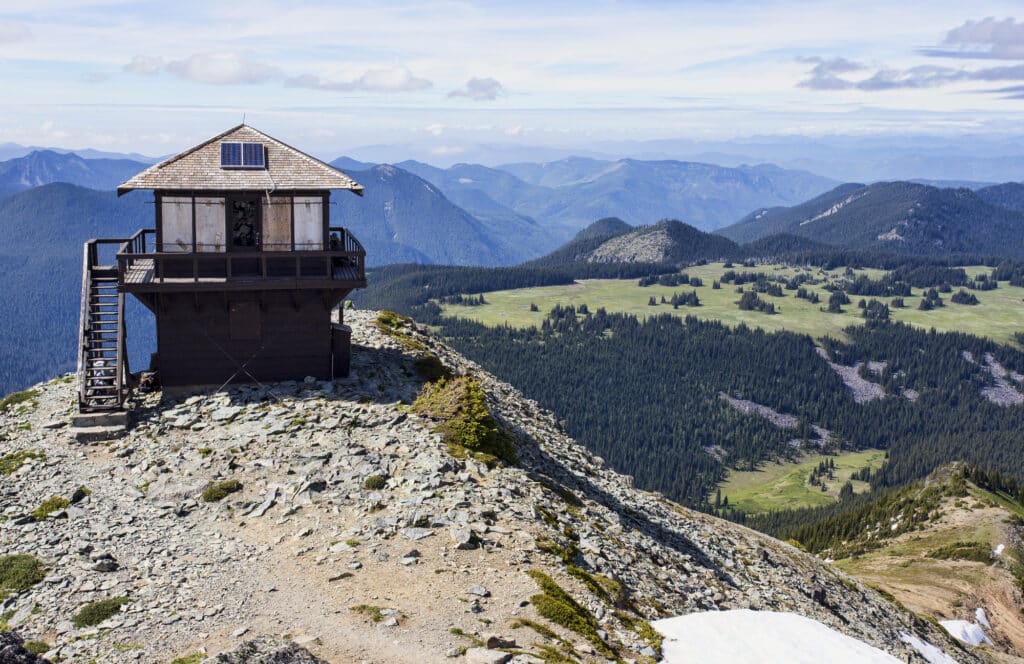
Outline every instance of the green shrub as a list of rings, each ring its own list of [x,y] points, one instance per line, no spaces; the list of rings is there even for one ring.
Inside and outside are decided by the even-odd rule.
[[[23,465],[27,460],[32,459],[45,460],[46,456],[44,453],[31,450],[21,450],[9,453],[0,458],[0,474],[6,475],[10,475]]]
[[[38,390],[31,389],[12,393],[0,399],[0,411],[4,411],[13,406],[28,402],[36,398],[39,394]]]
[[[59,496],[53,496],[43,501],[31,514],[36,521],[43,521],[51,514],[60,510],[64,509],[71,504],[68,500]]]
[[[40,561],[33,556],[26,554],[14,554],[0,557],[0,592],[14,592],[27,590],[43,580],[46,575],[45,569]]]
[[[438,421],[436,431],[441,432],[450,451],[456,457],[471,456],[492,466],[501,461],[514,464],[517,460],[515,447],[510,436],[499,429],[496,421],[488,408],[483,390],[475,380],[466,376],[462,376],[449,380],[442,378],[425,386],[412,406],[411,410]]]
[[[386,479],[383,475],[375,474],[366,478],[363,483],[363,488],[367,490],[378,490],[383,489],[386,483]]]
[[[36,655],[41,655],[47,652],[51,649],[50,645],[42,641],[34,640],[24,642],[23,647],[28,651]]]
[[[414,361],[414,367],[423,379],[428,382],[433,382],[442,378],[449,379],[452,377],[452,373],[443,363],[438,357],[432,354],[428,354],[419,358]]]
[[[972,542],[958,541],[956,543],[944,546],[929,553],[928,556],[935,559],[963,560],[984,563],[988,563],[992,562],[991,547],[987,544],[980,542]]]
[[[242,484],[236,480],[228,480],[210,484],[202,491],[202,499],[206,502],[216,502],[221,500],[231,494],[242,490]]]
[[[96,625],[119,613],[121,607],[129,602],[128,597],[121,597],[111,598],[89,603],[85,605],[72,617],[71,621],[74,626],[79,629]]]

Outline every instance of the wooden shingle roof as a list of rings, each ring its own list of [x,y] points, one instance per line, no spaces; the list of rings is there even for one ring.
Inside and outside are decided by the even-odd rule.
[[[305,190],[318,191],[336,189],[346,189],[362,196],[363,187],[339,170],[273,138],[245,124],[241,124],[201,144],[163,161],[145,170],[118,186],[118,196],[135,189],[162,190]],[[240,169],[222,168],[220,164],[220,146],[221,142],[250,142],[263,143],[266,149],[266,168],[254,169]]]

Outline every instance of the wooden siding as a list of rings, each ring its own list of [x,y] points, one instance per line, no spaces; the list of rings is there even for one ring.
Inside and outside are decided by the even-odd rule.
[[[201,385],[220,385],[230,380],[237,382],[301,380],[307,376],[328,380],[332,374],[332,350],[331,309],[338,301],[315,292],[269,291],[218,293],[164,294],[157,296],[157,334],[161,381],[168,386]]]

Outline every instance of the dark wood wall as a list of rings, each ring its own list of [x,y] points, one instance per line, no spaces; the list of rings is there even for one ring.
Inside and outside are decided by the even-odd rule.
[[[161,294],[157,296],[157,326],[159,365],[162,384],[170,386],[193,385],[222,385],[234,376],[233,382],[300,380],[307,376],[328,380],[332,375],[331,308],[339,301],[318,291],[238,291],[232,292]],[[240,369],[243,364],[252,377]]]

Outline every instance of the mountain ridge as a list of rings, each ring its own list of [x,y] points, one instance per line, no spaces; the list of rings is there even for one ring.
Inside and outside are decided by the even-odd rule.
[[[698,611],[748,608],[801,614],[897,656],[921,661],[905,641],[921,638],[970,662],[980,661],[940,631],[827,564],[778,541],[632,488],[630,478],[615,473],[564,434],[554,416],[436,340],[410,320],[351,310],[345,319],[353,328],[353,371],[349,380],[245,386],[165,402],[156,394],[135,401],[128,429],[102,446],[80,446],[63,433],[74,382],[58,378],[0,414],[3,431],[21,431],[10,444],[20,454],[8,479],[12,500],[0,552],[30,555],[46,565],[48,578],[67,578],[70,583],[31,585],[9,600],[12,627],[28,638],[45,640],[53,657],[123,662],[231,649],[246,633],[286,634],[330,661],[352,661],[372,652],[375,661],[443,662],[475,646],[474,658],[509,643],[540,658],[548,645],[588,664],[619,656],[651,663],[661,643],[647,620]],[[517,462],[493,465],[468,453],[454,454],[440,415],[426,414],[415,405],[425,390],[445,389],[445,381],[427,389],[416,367],[430,357],[434,366],[452,372],[451,386],[475,381],[494,425],[514,442]],[[115,597],[123,607],[91,626],[51,629],[91,601]],[[76,501],[37,519],[27,517],[46,497],[74,495]],[[204,501],[207,490],[233,481],[229,488]]]
[[[982,193],[964,189],[943,189],[906,182],[887,182],[868,185],[845,184],[802,204],[788,208],[757,209],[731,226],[715,231],[719,235],[741,242],[749,242],[771,234],[787,233],[848,249],[926,255],[961,253],[967,254],[1016,257],[1024,256],[1024,213],[988,203]]]

